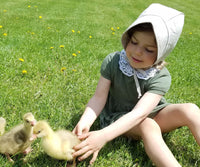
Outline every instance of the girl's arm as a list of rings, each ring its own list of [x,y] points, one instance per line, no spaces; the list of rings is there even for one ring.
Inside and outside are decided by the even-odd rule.
[[[126,114],[110,125],[100,130],[87,133],[84,134],[80,137],[85,140],[75,147],[73,148],[77,151],[72,155],[76,157],[82,155],[79,159],[79,160],[83,160],[90,156],[92,154],[94,155],[93,156],[90,162],[91,164],[96,160],[98,153],[103,146],[109,141],[123,134],[128,131],[135,126],[142,122],[155,107],[156,107],[160,100],[162,96],[152,93],[148,93],[147,91],[142,97],[137,104],[133,109],[133,110]]]
[[[107,127],[103,129],[102,130],[102,134],[103,132],[107,141],[110,141],[119,136],[123,134],[131,129],[135,126],[137,125],[146,118],[157,105],[159,102],[162,96],[157,94],[147,92],[147,93],[144,94],[132,111],[126,114],[120,118],[112,124]]]
[[[73,131],[73,132],[79,136],[83,134],[81,133],[85,133],[88,132],[90,128],[102,110],[106,102],[108,94],[110,87],[111,81],[101,76],[98,83],[94,96],[91,98],[87,105],[85,110],[78,123]]]

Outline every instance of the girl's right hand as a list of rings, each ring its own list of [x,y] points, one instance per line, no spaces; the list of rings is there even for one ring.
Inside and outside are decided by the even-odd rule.
[[[81,143],[77,145],[73,148],[76,151],[73,153],[73,157],[78,157],[78,160],[81,161],[87,158],[91,155],[93,154],[93,156],[91,160],[90,159],[90,164],[93,164],[97,157],[99,152],[104,145],[108,142],[103,131],[104,130],[97,130],[99,131],[94,131],[86,133],[81,136],[80,137]]]
[[[72,132],[78,136],[82,136],[81,135],[89,132],[90,128],[90,126],[88,124],[81,121],[79,121],[77,125],[75,127]]]

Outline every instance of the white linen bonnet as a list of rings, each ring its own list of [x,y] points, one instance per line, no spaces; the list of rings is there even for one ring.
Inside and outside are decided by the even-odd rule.
[[[141,13],[139,17],[133,22],[123,34],[121,39],[122,45],[125,49],[130,39],[128,35],[128,31],[135,26],[142,23],[151,23],[153,28],[157,44],[158,51],[157,55],[157,59],[154,63],[154,65],[157,64],[165,59],[174,48],[179,38],[183,28],[184,22],[184,13],[174,9],[157,3],[153,3]]]

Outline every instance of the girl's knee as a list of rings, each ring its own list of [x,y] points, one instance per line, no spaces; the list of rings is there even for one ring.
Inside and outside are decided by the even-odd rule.
[[[194,115],[199,114],[200,114],[200,112],[199,108],[196,104],[190,103],[184,103],[186,104],[182,104],[182,108],[181,106],[178,111],[180,112],[180,114],[187,118],[188,118]]]
[[[133,128],[131,130],[124,134],[125,136],[133,138],[134,140],[138,140],[142,139],[146,136],[154,135],[153,134],[153,132],[159,132],[160,134],[160,128],[158,124],[152,119],[150,118],[146,118],[145,120],[140,123],[140,124]]]
[[[150,118],[146,118],[139,126],[139,128],[140,134],[142,138],[145,136],[151,135],[150,136],[154,134],[154,133],[157,134],[161,134],[161,130],[158,124],[154,120]]]
[[[183,104],[179,104],[181,105],[180,109],[182,110],[189,111],[198,111],[199,109],[199,108],[196,104],[192,103],[185,103]]]
[[[186,103],[182,104],[178,104],[173,115],[174,115],[175,118],[178,118],[177,122],[181,122],[180,125],[181,126],[188,126],[193,123],[196,119],[200,119],[200,112],[199,108],[196,104],[190,103]]]
[[[200,118],[200,111],[199,107],[195,104],[192,103],[188,103],[187,106],[185,114],[186,119],[187,119],[189,124],[197,119],[199,120]]]
[[[188,107],[187,105],[188,109],[189,109],[193,111],[198,111],[199,113],[199,108],[196,104],[192,103],[187,103]]]

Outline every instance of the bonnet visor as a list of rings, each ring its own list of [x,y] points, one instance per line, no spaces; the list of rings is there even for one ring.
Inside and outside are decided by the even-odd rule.
[[[156,40],[158,52],[157,54],[157,58],[154,64],[154,65],[164,60],[167,55],[173,50],[181,34],[184,23],[184,14],[181,12],[169,7],[156,3],[152,4],[148,7],[148,8],[144,10],[138,18],[129,26],[127,30],[123,33],[121,41],[124,48],[125,49],[130,39],[128,36],[128,31],[135,26],[142,23],[151,23],[152,25]]]

